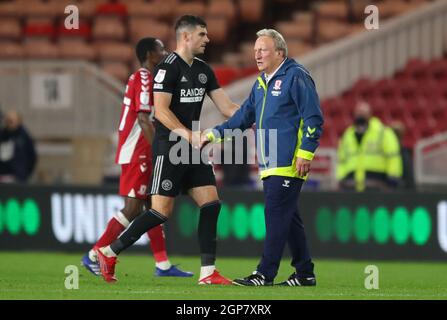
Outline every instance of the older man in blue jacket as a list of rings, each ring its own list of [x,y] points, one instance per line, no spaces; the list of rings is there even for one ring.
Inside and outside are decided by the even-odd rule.
[[[298,209],[298,199],[302,185],[306,179],[310,169],[310,165],[316,151],[322,131],[323,118],[315,85],[308,71],[294,60],[287,57],[287,45],[280,33],[272,29],[263,29],[257,33],[257,39],[254,47],[255,57],[258,68],[262,73],[253,86],[250,96],[230,119],[202,136],[202,145],[208,141],[212,142],[231,135],[234,129],[246,130],[256,123],[256,141],[259,167],[265,195],[265,212],[266,236],[262,258],[256,270],[246,278],[233,280],[234,284],[245,286],[273,285],[273,281],[277,274],[284,248],[288,242],[292,255],[292,265],[296,270],[287,280],[278,284],[286,286],[316,286],[314,268],[307,244],[303,225]]]

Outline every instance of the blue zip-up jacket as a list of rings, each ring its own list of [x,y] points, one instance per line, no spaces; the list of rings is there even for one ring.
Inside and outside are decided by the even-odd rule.
[[[217,126],[207,135],[209,140],[214,141],[231,135],[231,129],[239,129],[243,130],[251,128],[253,124],[257,123],[256,138],[257,152],[260,174],[262,179],[272,175],[290,177],[308,178],[298,176],[295,165],[297,156],[311,161],[319,144],[319,138],[322,133],[323,118],[314,82],[307,70],[293,59],[287,58],[266,85],[265,74],[260,75],[253,86],[249,97],[230,119],[222,124]]]

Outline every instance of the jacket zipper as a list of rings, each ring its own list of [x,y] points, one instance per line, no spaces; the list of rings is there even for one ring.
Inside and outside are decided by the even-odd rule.
[[[267,167],[265,159],[264,149],[262,137],[262,122],[264,111],[267,95],[268,89],[260,76],[258,79],[264,91],[264,96],[263,101],[260,118],[259,128],[260,132],[259,130],[261,149],[261,155],[265,170]],[[264,136],[265,138],[266,134],[264,134]]]

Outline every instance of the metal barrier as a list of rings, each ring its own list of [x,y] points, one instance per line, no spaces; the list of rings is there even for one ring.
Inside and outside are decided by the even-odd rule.
[[[447,132],[444,132],[425,139],[419,140],[415,147],[415,177],[418,185],[440,185],[447,186]]]

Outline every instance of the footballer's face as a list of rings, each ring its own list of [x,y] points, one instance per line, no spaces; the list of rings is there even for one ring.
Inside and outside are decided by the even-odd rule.
[[[151,59],[154,66],[160,63],[163,59],[163,58],[167,56],[167,52],[163,44],[160,40],[157,40],[157,44],[155,49],[151,54]]]
[[[256,63],[259,71],[264,72],[268,74],[272,73],[281,63],[284,58],[283,57],[282,52],[276,49],[274,41],[271,37],[264,36],[260,36],[255,43],[254,50]]]
[[[188,34],[188,41],[189,47],[193,54],[196,55],[203,54],[205,51],[206,46],[210,41],[208,37],[207,29],[204,27],[200,26],[196,26],[196,27],[193,31]]]

